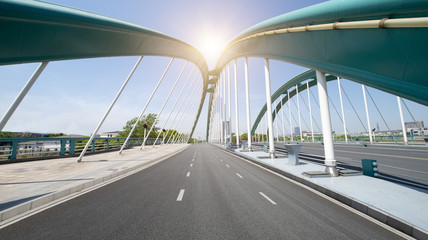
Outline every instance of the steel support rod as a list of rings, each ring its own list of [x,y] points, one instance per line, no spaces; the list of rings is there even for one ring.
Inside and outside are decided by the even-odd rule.
[[[271,91],[270,74],[269,63],[269,59],[265,57],[265,77],[266,93],[267,113],[268,124],[269,138],[269,154],[270,158],[275,158],[275,151],[273,135],[273,131],[272,112],[272,108]]]
[[[399,109],[400,116],[402,129],[403,134],[404,142],[406,145],[408,144],[407,133],[404,120],[402,108],[401,103],[401,97],[397,96],[397,100]]]
[[[150,103],[153,97],[160,85],[169,69],[174,60],[174,58],[172,58],[169,63],[162,76],[158,82],[150,97],[142,111],[136,122],[132,128],[126,139],[119,152],[119,154],[121,154],[124,148],[124,147],[128,141],[139,122],[142,118],[146,109]],[[143,143],[144,144],[145,144],[144,140]],[[146,138],[147,137],[143,138],[146,139]]]
[[[193,79],[191,84],[189,88],[187,90],[184,99],[183,97],[183,101],[180,105],[179,109],[176,114],[172,122],[171,126],[173,129],[173,126],[183,106],[186,101],[187,97],[188,99],[189,93],[192,91],[190,91],[194,85],[195,87],[195,90],[193,91],[197,91],[196,90],[197,85],[195,86],[194,83],[197,78],[197,74]],[[167,144],[171,138],[171,135],[168,139]],[[178,124],[177,122],[176,127]]]
[[[288,89],[287,92],[288,102],[289,112],[290,128],[290,141],[292,144],[293,140],[293,132],[292,125],[291,110],[290,95],[290,93]]]
[[[340,79],[338,76],[337,78],[339,93],[341,108],[341,112],[343,121],[343,125],[345,137],[345,143],[348,143],[348,138],[346,124],[345,116],[344,111],[342,96],[341,86]]]
[[[235,121],[236,121],[235,125],[236,129],[236,140],[237,150],[239,147],[239,117],[238,100],[238,87],[237,70],[237,61],[235,58],[234,63],[234,73],[235,91],[235,117],[236,115]]]
[[[189,112],[188,115],[190,115],[192,111],[192,109],[194,109],[197,104],[196,97],[197,99],[197,94],[195,94],[194,97],[195,97],[195,101],[192,101],[192,103],[186,106],[185,111],[183,111],[183,113],[182,117],[184,114],[184,112]],[[183,130],[183,135],[179,137],[181,137],[184,141],[184,138],[186,134],[184,134],[185,132],[185,125],[183,128],[183,124],[187,122],[187,121],[184,120],[186,119],[185,117],[179,126],[181,126],[177,129],[183,129],[182,132]],[[196,91],[195,93],[197,93]],[[181,122],[181,119],[180,120]]]
[[[47,61],[41,63],[33,74],[23,88],[9,108],[2,118],[0,124],[0,132],[1,132],[14,112],[22,101],[33,85],[43,71],[45,69],[49,62]]]
[[[163,132],[163,128],[164,129],[170,117],[172,112],[178,101],[178,100],[182,93],[187,83],[190,78],[192,73],[191,73],[187,79],[179,95],[179,96],[175,102],[164,124],[161,129],[162,129],[162,131],[160,131],[157,137],[154,142],[153,146],[154,148],[155,144],[159,138],[159,136],[162,134],[160,133],[164,133],[161,145],[163,144],[164,140],[165,132]],[[168,102],[169,98],[171,95],[183,73],[188,64],[188,62],[187,60],[181,71],[166,101],[165,104]],[[192,71],[193,73],[193,69],[194,69],[193,67]]]
[[[336,168],[336,162],[334,154],[334,149],[332,136],[330,112],[329,108],[328,95],[326,82],[325,73],[321,72],[317,70],[316,72],[318,92],[319,96],[320,111],[321,115],[323,136],[324,142],[324,148],[325,158],[326,172],[330,173],[331,176],[338,176],[338,172]]]
[[[187,110],[189,106],[190,105],[194,105],[196,101],[192,100],[197,97],[196,92],[198,91],[196,91],[199,85],[200,84],[196,84],[191,97],[190,98],[190,102],[191,104],[186,105],[184,109],[181,113],[179,120],[178,119],[176,127],[177,129],[177,134],[175,135],[178,135],[179,129],[181,128],[182,122],[181,124],[181,119],[182,119],[184,114]],[[181,106],[180,105],[180,110],[181,110],[181,107],[185,101],[184,100]],[[177,116],[179,112],[180,112],[179,110],[177,113]],[[172,139],[174,139],[173,142],[175,141],[175,138]]]
[[[174,84],[169,93],[157,116],[156,116],[155,120],[150,129],[148,134],[149,136],[152,131],[155,126],[157,120],[158,120],[170,98],[178,82],[181,77],[184,70],[187,65],[188,62],[187,61],[181,72],[179,76],[174,83]],[[144,138],[143,144],[140,146],[140,150],[144,147],[144,143],[147,139],[148,136],[147,135],[145,140]],[[156,144],[156,141],[155,142]],[[153,146],[154,148],[154,145]]]
[[[252,152],[252,142],[251,127],[250,110],[250,106],[249,87],[249,80],[248,61],[248,57],[245,57],[245,61],[244,65],[245,69],[245,81],[246,99],[246,105],[247,127],[248,145],[248,151]]]
[[[311,106],[310,96],[309,83],[309,79],[307,82],[307,92],[309,108],[310,117],[310,121],[311,131],[312,140],[313,144],[315,142],[314,138],[313,121]]]
[[[197,65],[194,65],[186,81],[181,90],[179,95],[176,100],[172,109],[170,112],[164,125],[162,128],[165,128],[167,123],[175,108],[184,91],[185,87],[186,89],[187,84],[191,77],[196,66]],[[167,136],[171,129],[168,129],[165,135],[166,136]],[[164,143],[165,137],[162,142],[162,146]],[[196,79],[195,77],[194,80]],[[193,82],[192,83],[193,85]]]
[[[101,120],[98,125],[95,129],[90,137],[89,141],[88,141],[80,155],[77,160],[77,162],[81,162],[81,161],[87,150],[89,146],[90,145],[91,145],[98,131],[107,117],[119,97],[137,68],[139,64],[143,58],[143,56],[140,56],[130,73],[121,87],[119,91],[115,97],[113,101]]]
[[[362,88],[364,101],[366,113],[367,122],[368,126],[369,137],[371,145],[373,142],[372,135],[372,131],[371,127],[369,114],[367,102],[366,95],[366,90],[365,85],[362,85]]]

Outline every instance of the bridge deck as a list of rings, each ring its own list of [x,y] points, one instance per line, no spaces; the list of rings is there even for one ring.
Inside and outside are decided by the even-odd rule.
[[[69,229],[80,229],[78,221],[82,216],[90,222],[100,221],[99,225],[106,224],[104,217],[97,217],[99,213],[121,221],[118,227],[132,236],[143,234],[154,237],[166,231],[164,224],[173,224],[177,233],[183,234],[182,228],[191,228],[187,234],[195,234],[200,237],[205,234],[211,234],[211,239],[217,239],[219,231],[225,234],[250,234],[254,229],[243,228],[242,223],[233,222],[238,219],[259,221],[260,228],[265,230],[274,223],[278,232],[273,231],[268,234],[288,234],[299,225],[299,230],[306,234],[317,234],[318,230],[304,227],[301,223],[320,218],[325,226],[334,217],[336,227],[348,220],[349,224],[341,230],[346,232],[330,231],[324,227],[323,235],[326,239],[336,234],[363,234],[358,237],[364,238],[371,234],[377,233],[387,239],[386,232],[373,226],[373,233],[369,231],[362,233],[360,227],[367,229],[368,223],[355,223],[361,219],[349,216],[344,204],[335,204],[310,191],[306,191],[293,183],[284,180],[211,145],[197,145],[187,148],[190,145],[172,145],[154,148],[148,147],[143,152],[135,149],[125,151],[122,156],[114,152],[89,156],[80,164],[75,163],[75,159],[60,159],[13,164],[0,166],[0,199],[3,209],[3,218],[19,212],[24,212],[32,202],[36,205],[46,200],[46,196],[59,199],[66,194],[92,186],[117,176],[120,171],[142,167],[154,166],[115,183],[79,197],[71,203],[36,215],[2,229],[4,235],[9,237],[35,233],[22,230],[22,226],[34,229],[35,221],[42,227],[37,227],[39,234],[53,228],[63,230],[53,233],[51,240],[62,234],[85,234],[85,232],[70,232]],[[293,179],[302,178],[307,180],[306,185],[328,194],[342,195],[335,198],[357,209],[367,207],[367,213],[380,220],[417,238],[425,238],[428,225],[426,220],[428,199],[427,193],[415,190],[379,179],[362,176],[355,176],[332,178],[305,178],[300,175],[304,171],[324,170],[322,166],[308,163],[293,167],[267,159],[257,161],[288,173]],[[216,225],[211,229],[193,229],[191,222],[202,221]],[[254,160],[267,154],[263,152],[239,153],[247,158]],[[95,236],[112,236],[114,228],[95,232]],[[315,216],[308,214],[307,207],[315,209],[314,204],[318,204]],[[53,217],[52,213],[58,219],[64,219],[63,224],[54,221],[44,222]],[[177,212],[185,212],[183,221],[177,221]],[[279,208],[265,210],[267,202]],[[226,231],[223,224],[238,224]],[[135,231],[127,231],[129,225],[135,225]],[[237,216],[230,219],[231,208]],[[142,224],[143,219],[152,225]],[[155,164],[165,158],[170,160]],[[181,206],[186,209],[174,209]],[[86,231],[93,232],[89,227]],[[176,205],[183,201],[183,205]],[[97,208],[104,208],[103,212]]]

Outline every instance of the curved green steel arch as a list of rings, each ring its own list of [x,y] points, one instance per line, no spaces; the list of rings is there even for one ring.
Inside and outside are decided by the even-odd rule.
[[[115,19],[83,11],[43,2],[33,1],[24,1],[2,0],[0,4],[0,65],[47,61],[118,56],[165,56],[186,59],[196,64],[200,71],[204,81],[200,107],[192,130],[192,134],[201,112],[206,93],[208,78],[208,66],[203,56],[198,50],[186,43],[161,33],[140,26]]]
[[[391,19],[404,18],[428,17],[428,1],[422,0],[398,0],[392,1],[370,0],[333,0],[302,9],[273,18],[256,25],[243,32],[234,39],[223,52],[217,63],[217,69],[221,69],[230,61],[243,56],[263,57],[285,61],[335,75],[379,89],[411,100],[428,106],[428,82],[426,78],[428,74],[428,30],[426,22],[418,27],[402,27],[386,28],[379,22],[380,28],[358,28],[337,30],[334,23],[338,22],[372,20],[380,20],[387,17]],[[332,28],[314,31],[310,30],[309,26],[331,23]],[[288,27],[301,27],[299,32],[286,32]],[[284,29],[281,31],[273,30]]]
[[[317,83],[315,70],[309,70],[295,77],[287,82],[279,88],[275,92],[271,97],[272,101],[273,102],[283,94],[286,94],[277,105],[275,108],[277,113],[278,113],[281,108],[281,101],[283,105],[289,100],[287,94],[289,94],[291,98],[297,94],[296,89],[292,90],[293,91],[288,92],[289,89],[294,87],[300,83],[307,80],[314,79],[309,82],[309,87],[315,86]],[[251,130],[251,135],[253,136],[260,122],[267,110],[267,104],[265,104],[260,111],[255,121]],[[337,79],[337,77],[332,75],[326,75],[326,81],[331,81]],[[307,89],[306,83],[302,85],[298,86],[298,91],[301,92]],[[272,115],[274,120],[276,116],[274,109]]]

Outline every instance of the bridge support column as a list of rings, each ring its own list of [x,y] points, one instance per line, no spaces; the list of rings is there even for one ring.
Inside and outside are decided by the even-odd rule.
[[[326,168],[326,172],[330,173],[331,176],[338,176],[338,172],[336,166],[336,159],[335,161],[333,142],[332,136],[331,121],[329,107],[327,87],[326,82],[325,73],[321,72],[317,70],[316,73],[319,98],[322,127],[324,142],[325,162]]]
[[[269,147],[269,154],[270,158],[275,158],[275,152],[273,135],[273,131],[272,110],[271,89],[270,80],[269,59],[265,57],[265,75],[266,93],[267,113],[268,127],[268,131],[269,137],[268,135]]]
[[[229,144],[231,145],[233,144],[232,137],[232,132],[231,115],[231,84],[230,67],[230,62],[228,65],[228,100],[228,126],[227,128],[229,132],[228,136],[229,138]]]
[[[235,111],[236,119],[235,117],[236,137],[236,141],[237,149],[239,149],[239,119],[238,100],[238,89],[237,70],[237,61],[235,58],[234,63],[234,75],[235,93]],[[231,140],[232,142],[232,138],[231,136]]]
[[[400,116],[402,129],[403,135],[403,140],[406,145],[408,144],[407,134],[404,121],[402,108],[401,103],[401,97],[397,96],[398,105],[399,109]]]
[[[346,125],[346,121],[344,112],[342,96],[342,93],[340,79],[338,76],[337,78],[339,93],[341,107],[341,111],[342,115],[343,124],[345,139],[345,143],[348,143],[348,137]]]
[[[300,141],[303,142],[303,136],[302,132],[301,117],[300,106],[299,97],[298,84],[296,84],[296,88],[297,102],[298,115],[299,125]]]
[[[288,89],[287,91],[287,96],[288,100],[287,98],[288,103],[289,113],[290,130],[290,143],[294,142],[293,141],[293,131],[292,126],[291,111],[290,97],[290,93]]]
[[[247,128],[248,146],[248,151],[252,152],[252,145],[251,147],[252,141],[251,129],[250,110],[249,89],[248,63],[248,59],[249,58],[245,57],[245,79],[246,97],[246,106],[247,124]]]
[[[311,106],[310,95],[309,80],[306,82],[307,86],[307,93],[309,108],[310,121],[311,131],[312,143],[314,143],[315,142],[314,137],[313,122]]]
[[[283,112],[282,117],[282,124],[283,140],[284,144],[286,142],[285,137],[286,136],[285,129],[285,110],[283,108],[283,99],[281,94],[280,100],[281,98],[280,102],[282,111]]]
[[[365,105],[366,115],[368,127],[369,137],[371,145],[373,143],[372,132],[370,121],[369,113],[368,108],[366,96],[366,89],[365,85],[362,85],[363,96]]]

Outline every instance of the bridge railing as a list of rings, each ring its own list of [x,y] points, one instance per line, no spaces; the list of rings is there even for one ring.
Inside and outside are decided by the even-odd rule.
[[[18,159],[43,158],[48,158],[58,156],[73,156],[81,152],[89,140],[89,138],[72,138],[62,137],[58,138],[0,138],[0,162],[5,162]],[[93,140],[90,148],[89,149],[90,152],[103,152],[116,149],[119,150],[125,141],[125,138],[114,138],[98,137]],[[144,139],[142,138],[132,138],[127,142],[126,147],[137,146],[141,145]],[[148,138],[145,145],[151,145],[155,142],[155,138]],[[163,139],[159,138],[156,142],[156,144],[161,144]]]

